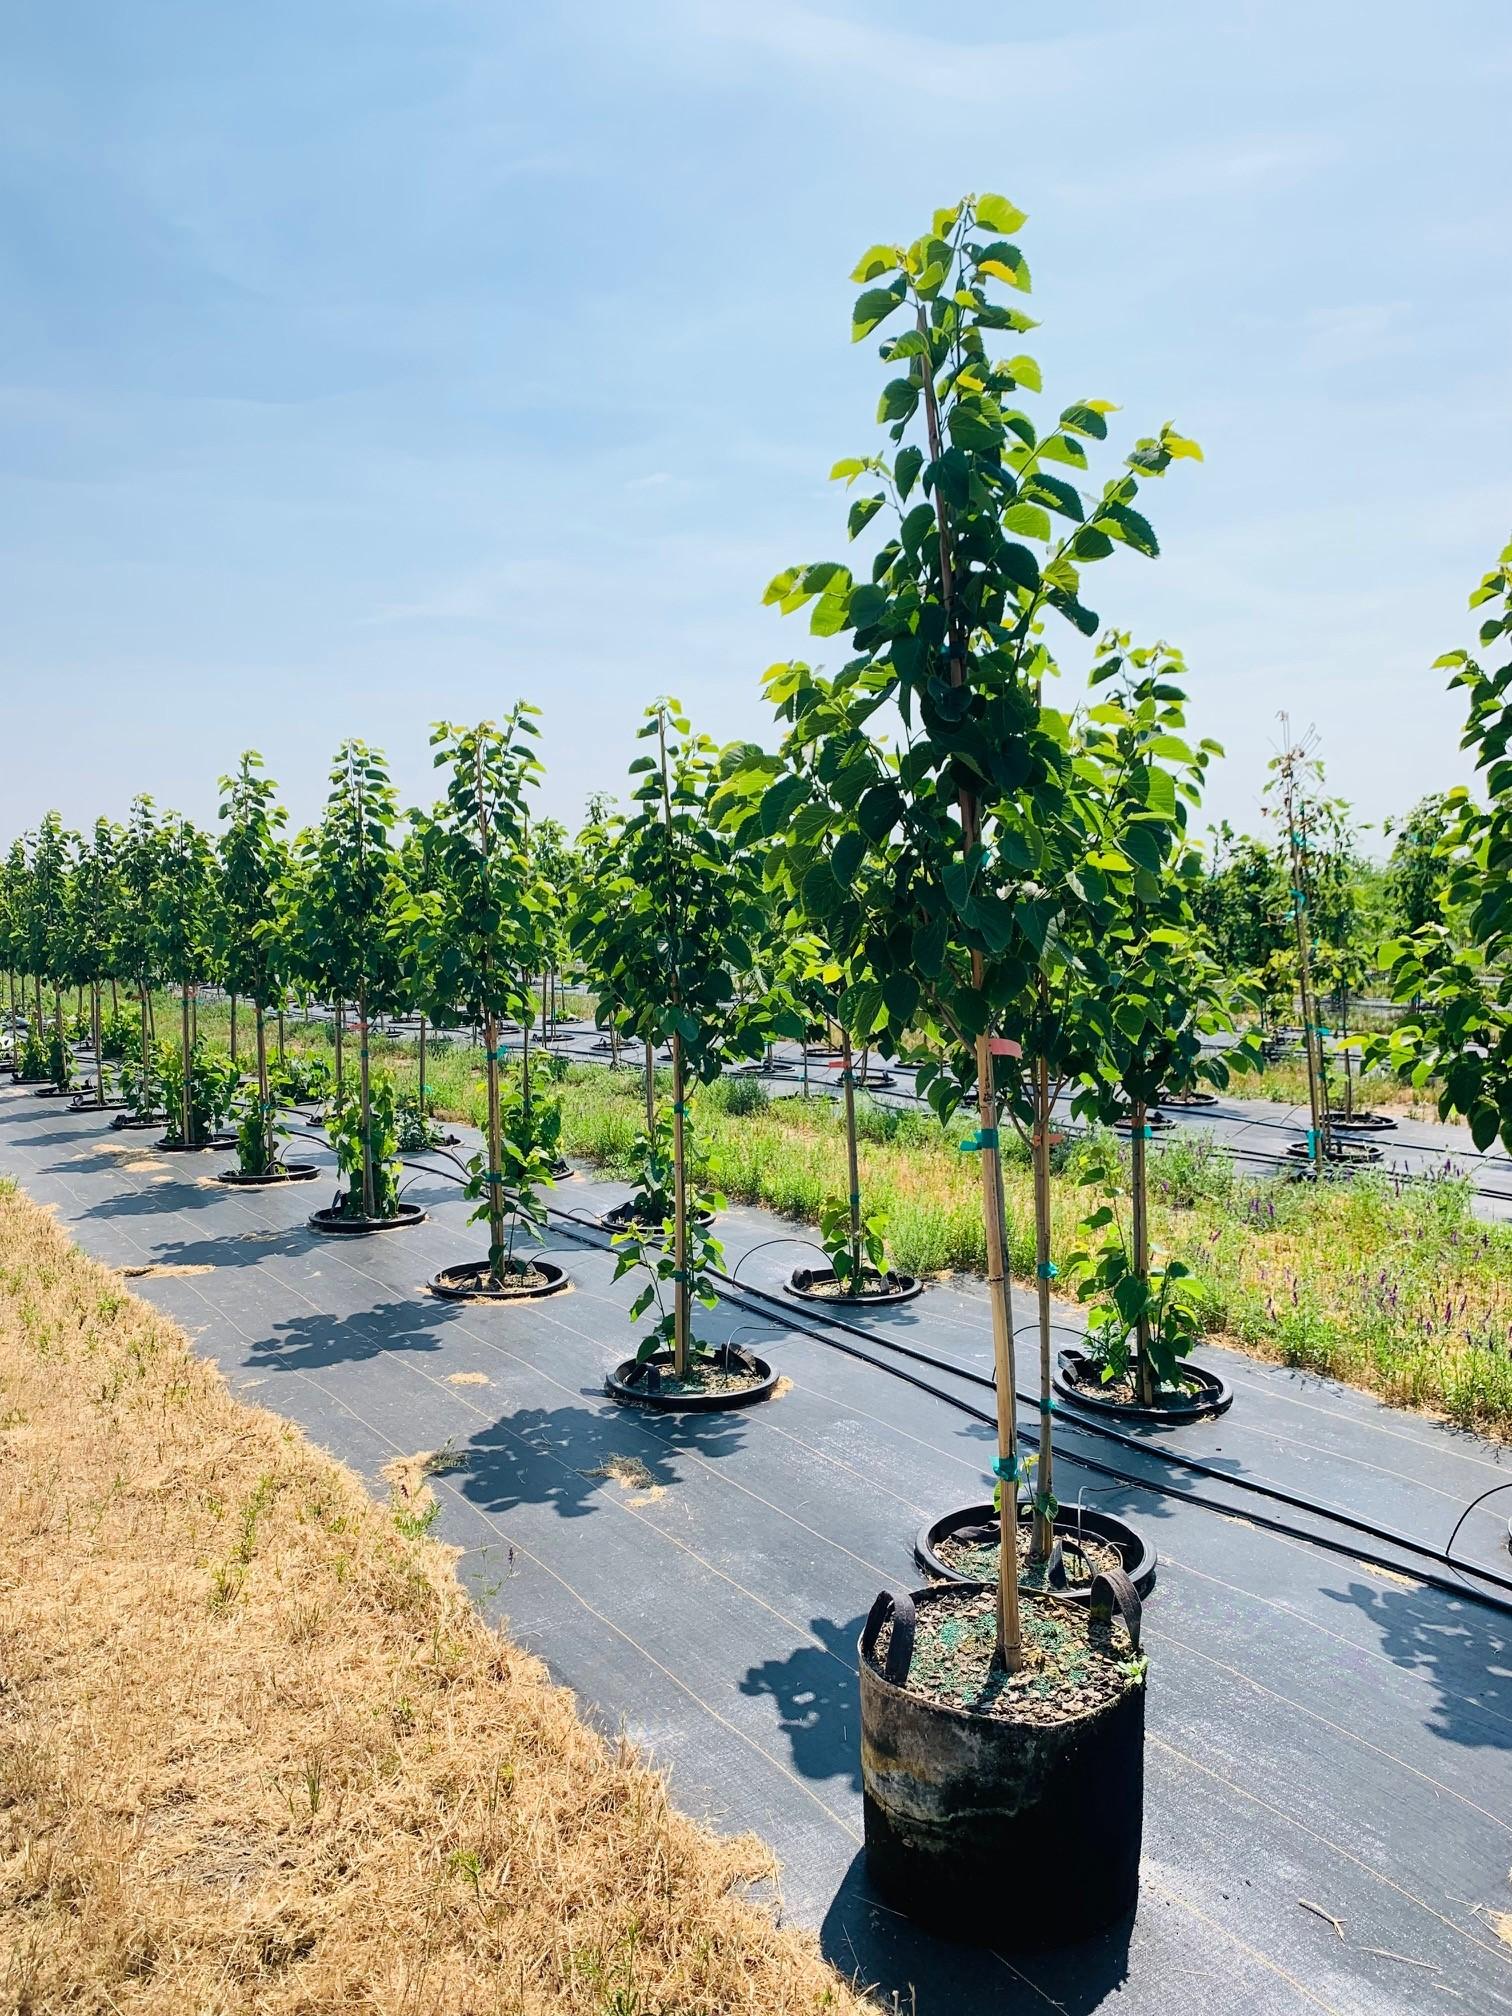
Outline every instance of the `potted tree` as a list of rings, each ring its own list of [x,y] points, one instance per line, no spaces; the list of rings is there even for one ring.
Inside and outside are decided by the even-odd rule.
[[[468,1164],[466,1193],[476,1206],[471,1220],[488,1225],[487,1256],[442,1268],[429,1283],[433,1292],[452,1299],[495,1300],[540,1296],[568,1286],[563,1268],[516,1249],[520,1232],[539,1233],[546,1221],[539,1191],[551,1181],[546,1153],[532,1126],[526,1087],[504,1089],[501,1021],[524,1021],[530,1012],[529,974],[540,953],[540,898],[528,846],[528,794],[541,772],[532,747],[535,709],[517,702],[502,722],[463,727],[442,722],[432,735],[436,766],[448,770],[446,797],[425,823],[428,887],[405,892],[394,921],[417,942],[419,967],[438,1002],[463,1010],[482,1026],[487,1093],[485,1147]]]
[[[73,981],[68,909],[69,838],[56,811],[45,814],[32,845],[26,900],[28,959],[34,980],[34,1043],[30,1043],[23,1064],[22,1083],[35,1077],[40,1050],[45,1057],[45,1082],[37,1090],[37,1097],[56,1097],[72,1093],[73,1054],[64,1026],[63,989]],[[52,1012],[49,1032],[44,1038],[43,984],[52,990]]]
[[[237,1132],[238,1168],[220,1173],[219,1180],[233,1186],[265,1187],[291,1181],[313,1180],[318,1173],[314,1164],[286,1162],[280,1144],[285,1135],[271,1083],[267,1044],[267,1018],[272,1005],[282,1001],[286,982],[282,920],[277,891],[286,869],[286,850],[279,837],[286,816],[257,751],[243,752],[236,773],[220,778],[222,831],[218,843],[221,900],[217,912],[220,972],[233,1004],[239,999],[249,1004],[253,1017],[255,1084],[241,1094]]]
[[[125,1108],[125,1099],[107,1097],[101,997],[102,983],[113,975],[114,932],[120,905],[119,864],[119,832],[103,817],[96,822],[92,843],[79,845],[69,882],[70,930],[76,973],[89,990],[91,1038],[95,1061],[95,1083],[71,1103],[77,1111],[91,1106],[97,1111]]]
[[[656,1309],[658,1318],[638,1353],[609,1372],[606,1387],[613,1398],[676,1407],[730,1406],[764,1398],[775,1388],[775,1375],[764,1361],[728,1347],[712,1352],[692,1331],[692,1304],[714,1299],[710,1272],[721,1252],[690,1195],[689,1084],[713,1080],[728,1061],[759,1054],[774,1023],[767,1004],[737,1002],[738,977],[751,963],[749,932],[759,925],[760,894],[714,803],[722,780],[718,754],[707,737],[695,734],[678,701],[663,698],[649,707],[639,734],[654,750],[633,762],[634,808],[621,829],[619,871],[603,880],[574,916],[574,944],[598,990],[600,1019],[612,1003],[621,1004],[632,1033],[652,1049],[664,1040],[671,1048],[671,1214],[667,1227],[649,1224],[636,1208],[616,1234],[618,1277],[632,1271],[645,1278],[632,1306],[633,1321]]]
[[[120,1081],[127,1108],[112,1121],[113,1128],[139,1129],[162,1124],[163,1116],[151,991],[157,977],[155,962],[157,947],[156,916],[161,840],[152,799],[139,795],[133,802],[120,843],[117,866],[118,898],[114,935],[113,964],[138,997],[138,1017],[134,1040],[128,1042],[121,1058]]]
[[[891,870],[861,883],[871,894],[845,930],[874,976],[847,993],[846,1020],[893,1052],[924,1033],[940,1053],[920,1074],[935,1110],[949,1115],[974,1091],[977,1123],[963,1143],[979,1160],[998,1405],[1000,1512],[996,1584],[941,1584],[906,1601],[881,1597],[862,1640],[862,1770],[868,1861],[875,1880],[898,1907],[969,1936],[979,1927],[1003,1946],[1085,1934],[1128,1913],[1136,1903],[1142,1804],[1144,1665],[1138,1649],[1137,1596],[1120,1568],[1100,1577],[1082,1606],[1019,1593],[1019,1485],[1013,1332],[1005,1269],[998,1105],[1001,1073],[1021,1041],[1004,1023],[1037,995],[1050,931],[1078,895],[1062,868],[1081,822],[1069,721],[1043,705],[1040,686],[1052,669],[1041,626],[1052,611],[1089,636],[1098,622],[1081,598],[1082,572],[1123,544],[1152,555],[1155,535],[1135,506],[1139,483],[1197,450],[1170,428],[1137,444],[1121,471],[1088,496],[1071,480],[1107,433],[1106,402],[1078,401],[1042,430],[1020,408],[1040,380],[1032,359],[990,355],[989,341],[1028,322],[995,288],[1027,286],[1027,266],[1012,237],[1023,215],[990,195],[941,211],[914,245],[872,247],[860,263],[852,336],[861,339],[902,313],[881,354],[895,369],[879,409],[897,452],[836,465],[846,479],[877,479],[852,512],[853,528],[890,506],[895,518],[864,582],[833,561],[783,571],[767,594],[782,609],[808,608],[816,635],[849,634],[847,665],[810,691],[784,667],[768,680],[773,699],[844,767],[862,857],[878,849]],[[899,709],[907,741],[883,761],[867,724],[885,706]],[[782,778],[786,819],[800,817],[804,787]],[[1063,887],[1044,891],[1047,852]]]
[[[157,830],[152,925],[154,969],[179,992],[179,1043],[162,1047],[158,1061],[168,1130],[157,1146],[168,1151],[192,1152],[233,1147],[235,1139],[223,1132],[234,1100],[239,1075],[229,1061],[207,1052],[196,1027],[195,996],[214,977],[219,928],[218,862],[209,838],[187,818],[168,812]]]
[[[5,918],[10,1016],[10,1052],[7,1063],[15,1083],[42,1083],[47,1076],[46,1045],[40,1026],[40,981],[32,971],[31,892],[31,868],[24,839],[16,839],[8,852],[5,870]],[[27,1013],[27,982],[32,981],[33,999]]]
[[[343,1183],[331,1205],[310,1214],[310,1226],[320,1233],[364,1235],[422,1222],[424,1210],[400,1200],[395,1092],[388,1079],[375,1082],[370,1059],[370,1016],[394,1005],[399,983],[397,947],[389,927],[399,864],[395,840],[397,801],[382,754],[354,738],[337,750],[325,815],[318,828],[300,835],[285,908],[300,971],[323,979],[340,1013],[347,1000],[356,1003],[358,1048],[357,1098],[349,1099],[339,1079],[329,1130]]]

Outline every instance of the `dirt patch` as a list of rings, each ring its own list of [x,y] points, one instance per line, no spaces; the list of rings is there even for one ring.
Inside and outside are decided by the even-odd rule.
[[[126,1266],[118,1270],[123,1279],[132,1279],[150,1277],[176,1277],[205,1275],[215,1270],[208,1264],[145,1263]]]
[[[511,2010],[511,2016],[602,2016],[606,2006],[757,2016],[876,2016],[803,1934],[778,1928],[746,1887],[775,1873],[759,1842],[716,1838],[675,1812],[657,1773],[588,1729],[540,1664],[486,1627],[458,1584],[447,1552],[405,1530],[356,1480],[276,1417],[235,1399],[178,1328],[75,1249],[43,1211],[0,1187],[0,1383],[35,1432],[9,1441],[0,1511],[0,1669],[6,1681],[0,1728],[0,1939],[8,2007],[215,2010],[229,2016],[365,2007]],[[412,1456],[405,1478],[424,1488],[425,1465]]]
[[[636,1507],[655,1502],[666,1495],[666,1486],[657,1482],[653,1474],[645,1464],[635,1457],[617,1455],[609,1458],[603,1463],[583,1473],[590,1478],[601,1478],[615,1482],[628,1491],[636,1494],[629,1499],[630,1504]]]
[[[945,1564],[967,1580],[997,1581],[999,1547],[995,1539],[973,1541],[952,1534],[937,1544],[935,1551]],[[1124,1566],[1121,1551],[1112,1543],[1086,1535],[1074,1542],[1069,1536],[1062,1536],[1062,1556],[1069,1586],[1085,1586],[1098,1571]],[[1021,1521],[1016,1537],[1021,1586],[1040,1588],[1046,1585],[1047,1562],[1031,1562],[1033,1536],[1030,1524]]]
[[[448,1375],[446,1383],[458,1386],[487,1386],[491,1384],[489,1376],[481,1371],[461,1371]]]

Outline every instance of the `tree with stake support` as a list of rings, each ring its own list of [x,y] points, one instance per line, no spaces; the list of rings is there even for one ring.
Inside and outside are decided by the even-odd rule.
[[[107,1104],[101,1020],[101,986],[112,970],[112,930],[119,907],[119,830],[103,817],[96,822],[92,842],[79,844],[69,881],[68,902],[75,978],[89,989],[90,1025],[95,1062],[94,1104],[99,1111]]]
[[[257,751],[244,751],[235,774],[220,778],[220,817],[226,824],[219,840],[222,900],[218,912],[221,971],[230,994],[250,1002],[254,1018],[256,1086],[255,1109],[239,1129],[240,1173],[247,1176],[269,1177],[279,1170],[277,1105],[270,1088],[266,1035],[269,1006],[283,999],[287,973],[277,890],[287,868],[287,851],[279,836],[287,818]]]
[[[490,1244],[484,1266],[445,1270],[434,1285],[446,1289],[508,1294],[545,1277],[513,1252],[517,1227],[541,1228],[546,1218],[538,1192],[551,1181],[547,1161],[534,1137],[524,1092],[505,1100],[501,1067],[507,1055],[499,1027],[502,1021],[525,1021],[531,1010],[530,977],[542,951],[542,906],[529,849],[529,792],[537,783],[541,767],[532,747],[536,710],[520,701],[501,722],[468,727],[440,724],[431,737],[436,767],[448,770],[446,797],[432,815],[411,815],[426,867],[426,887],[406,891],[393,908],[391,930],[412,942],[431,1006],[462,1010],[483,1029],[487,1091],[486,1149],[470,1163],[467,1193],[477,1205],[473,1221],[488,1223]]]
[[[393,1006],[398,989],[398,954],[387,925],[400,862],[396,847],[397,798],[381,753],[355,737],[340,746],[332,769],[326,810],[320,826],[299,836],[284,900],[292,951],[301,975],[328,988],[340,1015],[343,1002],[356,1002],[359,1054],[356,1106],[339,1089],[331,1133],[346,1186],[336,1215],[374,1227],[399,1221],[393,1089],[385,1083],[376,1096],[370,1057],[370,1016]]]
[[[1295,744],[1291,739],[1289,719],[1280,715],[1285,746],[1271,762],[1272,784],[1287,869],[1297,963],[1297,980],[1309,1089],[1308,1159],[1315,1175],[1321,1178],[1333,1156],[1323,1059],[1323,1038],[1313,976],[1310,892],[1314,879],[1309,857],[1316,821],[1315,805],[1306,784],[1321,782],[1321,772],[1312,753],[1317,739],[1312,731]]]
[[[997,1108],[1000,1058],[1015,1039],[1003,1023],[1035,988],[1053,912],[1037,893],[1046,837],[1066,818],[1072,782],[1068,727],[1039,701],[1048,658],[1039,631],[1049,611],[1090,635],[1098,621],[1079,599],[1081,570],[1123,545],[1152,556],[1155,534],[1134,506],[1140,482],[1199,452],[1170,426],[1137,444],[1120,472],[1089,498],[1062,472],[1087,469],[1087,443],[1106,439],[1108,402],[1077,401],[1042,433],[1017,404],[1041,382],[1032,358],[989,356],[988,338],[1032,325],[993,288],[1026,289],[1028,266],[1010,236],[1024,219],[1005,199],[985,196],[937,213],[930,230],[911,246],[873,246],[858,266],[852,337],[861,340],[902,312],[902,328],[882,342],[882,358],[895,368],[878,410],[897,452],[844,459],[832,473],[850,483],[874,481],[850,508],[853,539],[885,508],[896,517],[863,582],[834,561],[785,569],[768,587],[767,600],[786,612],[808,606],[815,635],[850,634],[850,662],[810,694],[785,666],[768,676],[768,693],[807,738],[835,740],[834,762],[856,766],[847,790],[863,849],[884,849],[894,868],[876,912],[857,920],[854,939],[877,978],[875,997],[851,1001],[853,1024],[881,1025],[894,1052],[924,1024],[945,1056],[919,1076],[942,1115],[975,1092],[980,1123],[967,1144],[979,1157],[999,1407],[997,1473],[1003,1481],[998,1657],[1012,1671],[1023,1663],[1018,1613],[1013,1333],[1005,1264]],[[866,725],[888,703],[900,709],[904,737],[884,761]],[[786,817],[798,816],[804,786],[782,780]]]
[[[150,922],[152,966],[165,982],[178,988],[180,999],[180,1038],[177,1056],[165,1047],[162,1065],[169,1144],[193,1149],[208,1145],[213,1129],[227,1118],[237,1079],[234,1070],[205,1056],[195,1028],[194,1002],[197,990],[215,977],[217,945],[220,939],[218,861],[209,838],[187,818],[167,812],[157,832],[153,907]]]

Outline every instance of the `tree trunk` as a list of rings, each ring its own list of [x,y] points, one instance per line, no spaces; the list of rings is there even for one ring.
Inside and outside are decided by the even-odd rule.
[[[111,1004],[111,1010],[112,1020],[119,1017],[119,1006],[116,977],[112,976],[110,980]]]
[[[1148,1110],[1143,1101],[1131,1101],[1131,1170],[1133,1269],[1141,1286],[1148,1294],[1150,1265],[1148,1226],[1147,1149],[1149,1135]],[[1155,1372],[1150,1353],[1150,1330],[1147,1310],[1142,1310],[1136,1322],[1137,1392],[1140,1404],[1147,1407],[1155,1403]]]
[[[277,1044],[279,1064],[282,1069],[285,1063],[285,1018],[283,1009],[281,1005],[277,1013]]]
[[[851,1293],[860,1293],[862,1285],[862,1237],[854,1079],[849,1029],[842,1032],[842,1070],[849,1192],[851,1278]]]
[[[419,1018],[418,1043],[418,1100],[421,1119],[424,1125],[427,1116],[425,1074],[426,1058],[426,1018],[423,1012]]]
[[[549,973],[543,972],[541,982],[541,1039],[545,1043],[549,1030]]]
[[[233,992],[229,997],[230,1039],[230,1057],[233,1065],[238,1062],[237,995]]]
[[[338,1004],[335,1026],[335,1059],[336,1099],[339,1104],[344,1095],[343,1040],[343,1011]]]
[[[679,1380],[686,1377],[688,1366],[690,1299],[687,1277],[687,1207],[685,1153],[683,1060],[681,1035],[674,1030],[672,1039],[674,1157],[674,1371]]]
[[[181,983],[182,1082],[180,1123],[183,1143],[187,1147],[192,1146],[191,1115],[192,1046],[190,989],[188,983]]]
[[[105,1104],[105,1080],[101,1030],[101,999],[99,982],[91,983],[91,1011],[93,1044],[96,1068],[96,1109],[102,1109]]]
[[[1047,1403],[1052,1395],[1051,1222],[1050,1140],[1052,1113],[1048,1065],[1042,1056],[1035,1067],[1035,1127],[1033,1141],[1037,1304],[1041,1390],[1040,1441],[1032,1548],[1035,1560],[1045,1560],[1053,1545],[1053,1516],[1048,1510],[1053,1491],[1052,1413]]]
[[[487,1167],[485,1175],[489,1202],[489,1277],[491,1285],[504,1285],[504,1214],[501,1177],[502,1143],[497,1024],[491,1011],[485,1021],[487,1104]]]
[[[272,1105],[269,1088],[266,1047],[265,1012],[263,1003],[254,1003],[255,1022],[256,1065],[260,1108],[264,1133],[264,1168],[269,1171],[273,1168],[276,1156],[276,1146]]]
[[[357,1003],[357,1024],[359,1039],[359,1092],[362,1144],[362,1194],[364,1215],[370,1219],[377,1217],[372,1155],[368,1023],[365,989],[359,989]]]
[[[647,1040],[645,1046],[645,1094],[646,1126],[648,1138],[654,1136],[655,1124],[654,1047],[652,1041]]]

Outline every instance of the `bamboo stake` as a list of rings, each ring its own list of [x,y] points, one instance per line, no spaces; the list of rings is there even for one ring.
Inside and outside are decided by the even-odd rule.
[[[648,1137],[654,1137],[655,1124],[654,1045],[649,1038],[645,1044],[645,1098],[646,1124]]]
[[[276,1144],[267,1065],[265,1015],[264,1004],[254,1001],[255,1021],[256,1063],[259,1104],[264,1135],[264,1170],[272,1170],[276,1160]]]
[[[852,1069],[852,1051],[849,1031],[845,1029],[842,1033],[842,1081],[844,1102],[849,1189],[850,1239],[853,1293],[859,1293],[862,1285],[862,1242],[854,1077]]]
[[[1009,1672],[1018,1670],[1023,1663],[1018,1582],[1017,1528],[1018,1524],[1014,1340],[1004,1257],[1002,1180],[997,1139],[998,1116],[990,1037],[985,1029],[976,1040],[982,1201],[987,1261],[987,1290],[992,1315],[1000,1493],[997,1657]],[[955,688],[965,684],[965,649],[955,608],[948,508],[942,494],[936,500],[942,602],[947,624],[950,684]],[[943,449],[924,307],[920,303],[917,320],[926,347],[919,364],[931,457],[937,464]],[[963,854],[969,859],[981,838],[976,792],[963,784],[959,791]],[[985,963],[980,950],[971,950],[972,985],[980,992],[985,986]]]
[[[191,1096],[192,1052],[190,987],[187,982],[181,984],[181,1041],[182,1056],[181,1119],[182,1140],[186,1148],[193,1145],[191,1130],[192,1100]]]
[[[104,1063],[102,1049],[101,1026],[101,992],[98,980],[91,982],[92,1034],[96,1068],[96,1109],[103,1109],[105,1102]]]
[[[372,1156],[370,1090],[369,1031],[366,990],[364,986],[358,988],[357,1005],[359,1048],[359,1096],[362,1142],[362,1190],[364,1215],[369,1219],[376,1218],[376,1196]]]
[[[1041,1395],[1047,1401],[1052,1394],[1052,1342],[1050,1206],[1051,1174],[1050,1167],[1052,1104],[1047,1060],[1041,1055],[1035,1065],[1035,1128],[1032,1146],[1033,1157],[1036,1242],[1036,1281]],[[1041,1412],[1036,1500],[1047,1505],[1053,1490],[1052,1412],[1043,1406]],[[1035,1560],[1047,1559],[1053,1545],[1053,1520],[1045,1511],[1035,1510],[1032,1550]]]
[[[688,1366],[689,1326],[689,1298],[687,1277],[687,1214],[684,1117],[684,1088],[682,1037],[675,1030],[672,1036],[674,1161],[674,1371],[679,1380],[686,1377]]]
[[[229,997],[230,1035],[230,1055],[233,1066],[238,1060],[237,995],[233,992]]]
[[[425,1124],[427,1115],[425,1078],[426,1072],[426,1017],[423,1011],[419,1017],[418,1044],[418,1096],[421,1119]]]
[[[1144,1101],[1134,1100],[1131,1104],[1131,1172],[1133,1263],[1137,1279],[1147,1291],[1150,1271],[1147,1182],[1148,1109]],[[1136,1344],[1137,1388],[1140,1404],[1147,1407],[1153,1405],[1155,1398],[1154,1368],[1150,1356],[1150,1336],[1148,1310],[1142,1307],[1136,1323]]]

